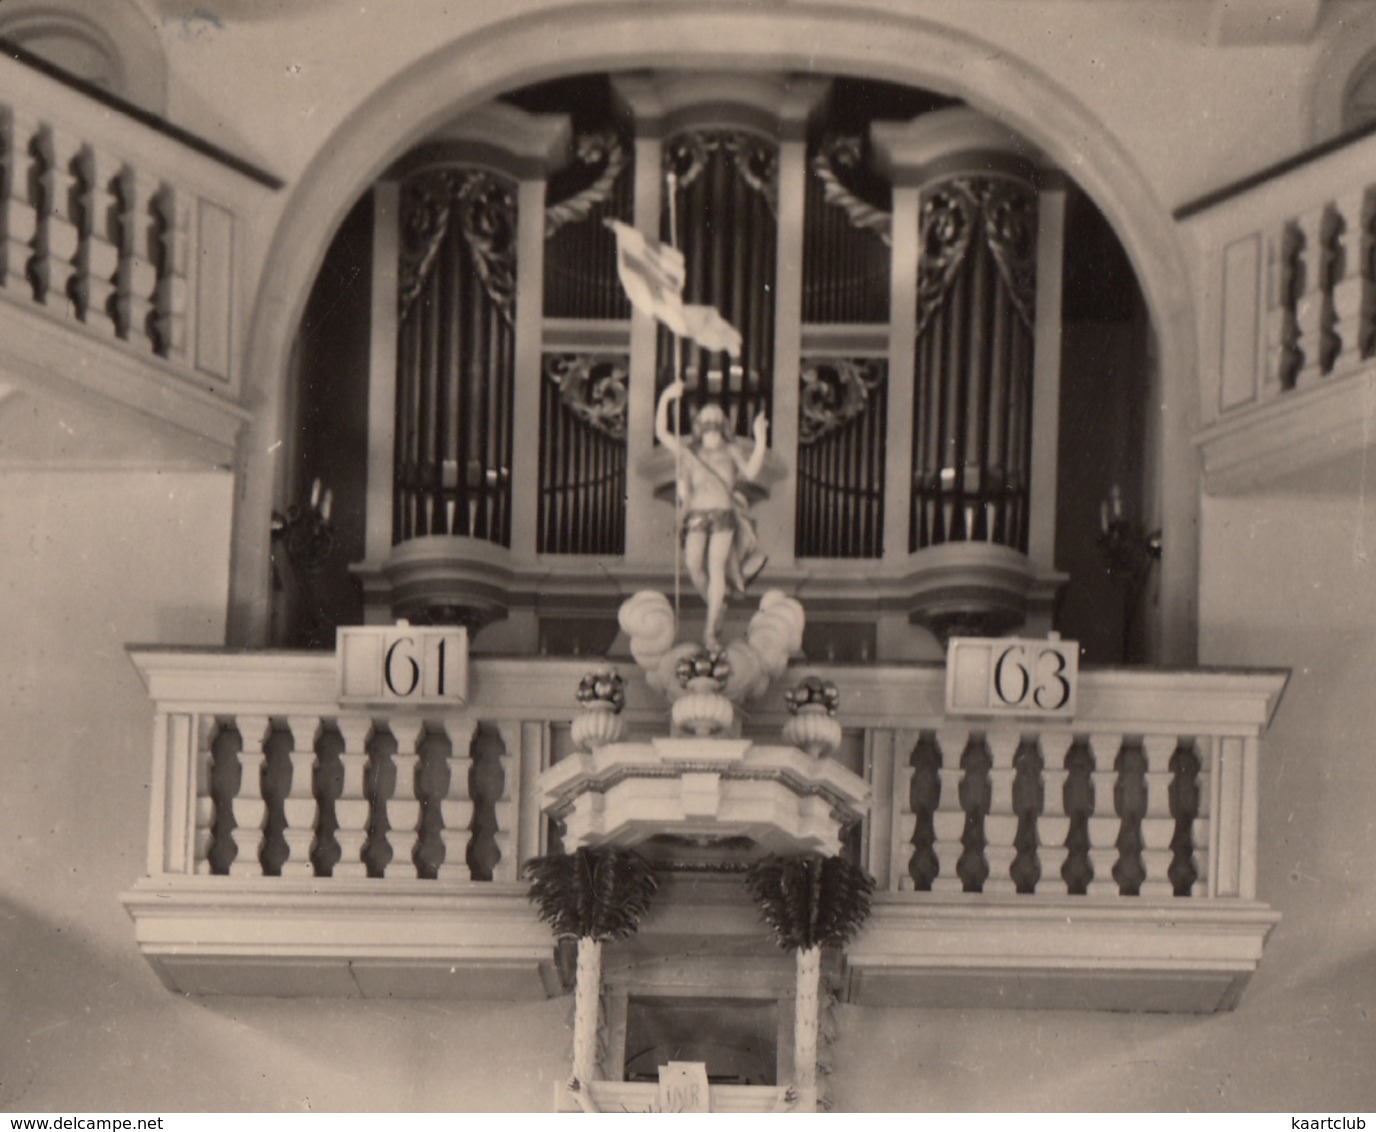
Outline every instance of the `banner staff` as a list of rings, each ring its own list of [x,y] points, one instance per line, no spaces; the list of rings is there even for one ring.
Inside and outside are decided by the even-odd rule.
[[[675,474],[674,478],[675,524],[673,535],[674,549],[674,624],[676,637],[680,624],[683,502],[680,496],[679,484],[682,471],[682,450],[681,445],[675,447]],[[671,165],[665,173],[669,215],[669,247],[677,251],[677,203],[676,199],[677,177]],[[673,344],[672,363],[672,381],[681,380],[681,363],[682,337],[671,328]],[[676,436],[681,436],[682,398],[675,401],[674,431]]]

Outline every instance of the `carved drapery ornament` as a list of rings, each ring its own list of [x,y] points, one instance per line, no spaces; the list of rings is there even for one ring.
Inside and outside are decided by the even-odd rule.
[[[605,129],[597,132],[578,136],[575,145],[575,161],[591,169],[601,165],[601,171],[591,184],[563,200],[550,205],[546,208],[545,237],[550,238],[567,224],[586,220],[596,206],[610,199],[614,187],[628,163],[629,155],[626,147],[614,131]]]
[[[435,259],[455,217],[475,271],[487,295],[510,325],[515,322],[517,199],[511,187],[483,170],[442,170],[411,179],[404,187],[401,204],[401,240],[399,294],[399,312],[404,317],[423,289],[435,264]]]
[[[968,254],[975,233],[981,225],[984,238],[1012,304],[1026,327],[1033,329],[1035,312],[1036,196],[1030,188],[1006,179],[984,178],[957,178],[943,182],[933,191],[924,195],[920,221],[921,262],[919,284],[918,335],[942,305]]]
[[[826,139],[812,159],[811,168],[823,185],[823,198],[828,204],[841,209],[855,228],[874,232],[886,246],[891,246],[891,212],[876,206],[863,199],[853,186],[856,173],[861,169],[862,139],[855,135],[835,135]]]
[[[575,417],[611,437],[622,440],[626,435],[629,359],[626,355],[561,353],[546,355],[544,365],[545,375],[559,387],[561,402]]]
[[[674,174],[680,189],[687,189],[703,172],[711,154],[720,151],[731,155],[738,174],[747,186],[761,195],[776,218],[778,214],[778,147],[774,142],[743,131],[707,129],[684,132],[671,139],[664,147],[664,172]]]
[[[871,394],[884,380],[884,362],[874,359],[815,358],[803,360],[801,370],[799,443],[809,445],[838,429],[865,411]]]

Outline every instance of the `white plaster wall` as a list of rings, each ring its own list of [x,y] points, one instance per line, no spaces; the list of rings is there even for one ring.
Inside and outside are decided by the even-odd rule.
[[[1325,48],[1324,38],[1267,45],[1216,45],[1214,5],[1203,0],[1064,0],[1011,4],[1004,0],[927,0],[920,4],[890,0],[841,0],[833,10],[854,10],[875,23],[877,43],[883,37],[882,18],[890,13],[921,25],[945,26],[969,42],[968,78],[977,89],[984,60],[1015,61],[1072,93],[1134,152],[1164,205],[1172,206],[1312,144],[1310,89]],[[402,19],[395,4],[327,5],[310,0],[287,7],[239,4],[156,11],[170,70],[170,109],[173,119],[248,152],[291,181],[306,167],[330,133],[390,78],[440,46],[493,24],[523,21],[531,37],[549,33],[550,16],[578,5],[552,0],[407,0]],[[1347,40],[1372,36],[1371,22],[1350,5],[1333,5],[1320,31]],[[594,5],[597,10],[640,6],[633,0]],[[696,4],[705,11],[722,12],[722,4]],[[790,0],[777,9],[802,8]],[[676,12],[696,6],[677,2]]]
[[[570,999],[525,1004],[189,999],[168,993],[142,958],[118,895],[145,871],[152,713],[142,685],[124,650],[127,642],[216,646],[223,641],[232,481],[226,472],[47,472],[0,474],[0,932],[0,1111],[59,1111],[547,1108],[565,1052]]]

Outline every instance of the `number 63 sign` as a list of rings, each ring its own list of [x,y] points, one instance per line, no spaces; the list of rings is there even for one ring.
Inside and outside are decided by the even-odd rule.
[[[1075,715],[1079,649],[1078,643],[1054,638],[1042,639],[1004,638],[951,638],[947,653],[946,709],[949,714],[1067,717]]]

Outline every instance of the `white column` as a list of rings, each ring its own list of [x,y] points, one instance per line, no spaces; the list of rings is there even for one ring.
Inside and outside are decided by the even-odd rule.
[[[770,560],[784,566],[794,562],[795,539],[799,395],[800,388],[804,223],[807,169],[806,138],[801,136],[782,140],[779,147],[778,192],[778,240],[776,252],[773,408],[770,427],[771,447],[782,457],[789,474],[772,489],[770,499],[760,508],[763,513],[776,515],[774,526],[785,536],[771,543]]]
[[[672,512],[666,504],[653,500],[653,483],[636,471],[654,450],[653,429],[657,340],[656,321],[651,315],[632,310],[630,328],[630,362],[628,382],[626,560],[631,563],[668,567],[673,555],[665,546],[663,518],[672,527]],[[636,137],[635,148],[634,223],[636,228],[657,240],[661,216],[662,168],[662,140],[656,136]]]
[[[371,323],[369,366],[368,429],[365,552],[368,564],[379,565],[387,559],[392,546],[398,303],[399,237],[399,184],[394,181],[381,181],[373,189],[373,223]]]
[[[1060,183],[1043,188],[1038,194],[1038,240],[1036,274],[1036,304],[1032,407],[1032,439],[1030,489],[1030,521],[1028,557],[1035,575],[1044,577],[1055,572],[1055,545],[1060,372],[1061,368],[1061,317],[1066,189]]]
[[[920,243],[920,195],[917,186],[895,186],[893,191],[888,390],[888,425],[883,542],[885,562],[905,561],[909,554],[909,516],[911,508],[916,317]]]
[[[519,559],[531,559],[536,554],[539,493],[539,436],[522,431],[539,429],[542,379],[543,269],[546,184],[543,175],[518,182],[517,291],[515,318],[513,414],[514,424],[511,477],[512,507],[511,551]]]

